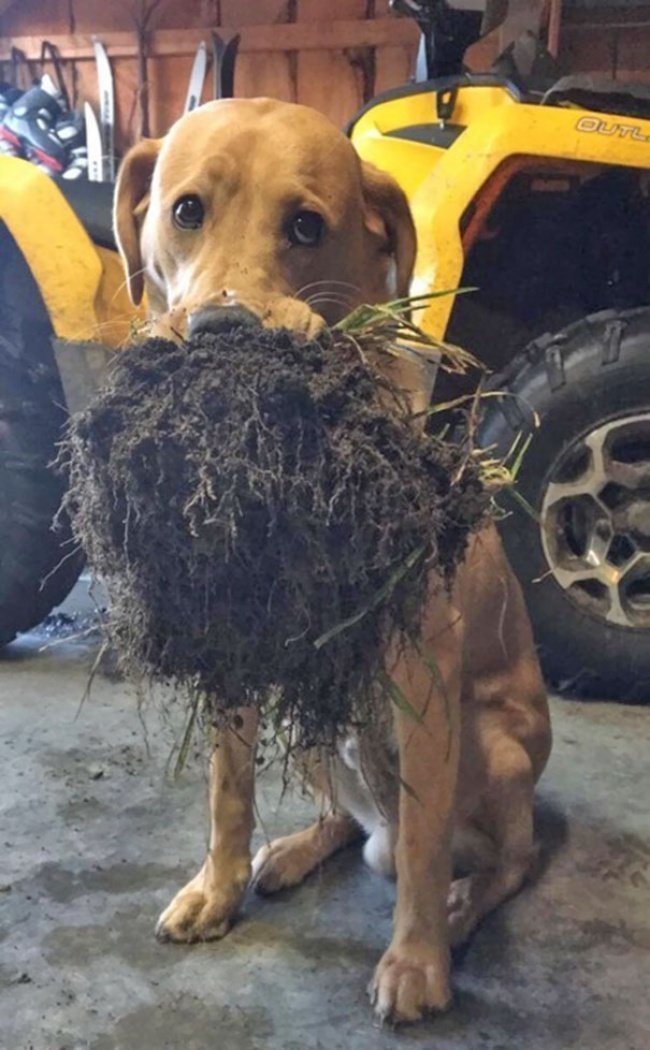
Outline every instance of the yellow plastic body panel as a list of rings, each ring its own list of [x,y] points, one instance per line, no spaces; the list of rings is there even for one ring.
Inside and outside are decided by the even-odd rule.
[[[577,108],[558,108],[517,103],[504,89],[475,87],[460,89],[452,123],[468,124],[460,136],[445,150],[386,135],[391,129],[435,121],[435,97],[431,91],[381,103],[364,113],[352,130],[352,141],[360,155],[395,177],[408,195],[418,234],[418,253],[413,285],[413,294],[459,287],[464,261],[460,222],[470,205],[480,199],[482,189],[501,166],[520,157],[523,165],[529,157],[532,165],[539,161],[590,165],[613,165],[637,168],[650,167],[650,121],[592,112]],[[419,323],[435,337],[444,337],[453,305],[453,295],[434,300],[418,317]],[[486,95],[480,100],[483,91],[491,93],[491,106]]]
[[[70,341],[99,340],[111,346],[120,346],[125,340],[136,312],[128,297],[121,263],[116,252],[95,246],[56,185],[45,173],[26,161],[0,155],[0,222],[5,224],[23,255],[38,286],[57,338]]]
[[[146,318],[146,300],[141,303],[140,307],[135,307],[129,297],[123,265],[117,252],[101,247],[95,247],[102,269],[102,275],[95,302],[95,323],[94,338],[113,348],[122,348],[133,334],[134,326]]]
[[[354,124],[351,140],[361,156],[383,170],[389,171],[410,198],[424,179],[430,174],[432,166],[448,151],[444,148],[400,138],[386,137],[396,129],[437,123],[435,93],[424,90],[420,92],[379,102],[363,114]],[[458,90],[451,123],[465,127],[491,113],[499,106],[509,107],[518,104],[506,88],[476,86]]]
[[[0,221],[5,224],[23,255],[39,288],[57,337],[71,340],[92,338],[96,322],[95,303],[103,271],[96,248],[57,187],[46,174],[26,161],[9,157],[0,157]]]

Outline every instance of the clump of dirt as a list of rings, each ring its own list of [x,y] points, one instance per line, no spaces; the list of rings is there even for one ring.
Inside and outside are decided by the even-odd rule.
[[[257,704],[276,727],[287,718],[299,728],[303,743],[329,743],[343,727],[368,718],[386,637],[395,630],[416,639],[430,569],[449,583],[464,552],[469,532],[484,522],[490,503],[476,463],[463,447],[423,436],[411,425],[404,399],[365,364],[357,346],[330,334],[308,344],[285,331],[238,329],[226,334],[205,335],[180,345],[155,338],[119,356],[108,382],[90,408],[72,420],[60,459],[70,479],[66,506],[92,568],[105,582],[110,596],[109,637],[126,672],[197,689],[207,698],[213,716],[242,704]]]

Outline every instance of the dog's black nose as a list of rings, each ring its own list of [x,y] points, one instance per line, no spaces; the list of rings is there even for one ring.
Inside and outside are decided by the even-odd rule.
[[[250,310],[242,306],[205,306],[190,315],[188,325],[188,333],[190,337],[202,334],[223,334],[239,327],[251,328],[260,326],[260,321]]]

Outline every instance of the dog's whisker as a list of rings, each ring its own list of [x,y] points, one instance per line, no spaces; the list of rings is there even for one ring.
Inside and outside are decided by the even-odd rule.
[[[317,314],[324,316],[324,311],[332,309],[338,311],[344,316],[348,311],[345,306],[332,300],[327,300],[325,299],[315,304],[311,309]]]
[[[337,298],[343,301],[350,302],[352,298],[348,295],[335,289],[324,289],[317,290],[312,293],[303,300],[308,303],[319,297],[324,295]]]
[[[360,287],[350,282],[333,279],[323,279],[325,280],[314,281],[306,284],[299,288],[295,294],[297,298],[301,297],[308,289],[315,288],[320,288],[330,286],[338,286],[342,288],[348,288],[355,292],[361,292]]]
[[[310,306],[319,301],[323,300],[334,301],[341,305],[349,307],[353,301],[349,297],[336,292],[329,292],[323,291],[314,293],[303,301]]]
[[[349,305],[333,298],[323,296],[323,297],[315,300],[309,304],[311,309],[318,310],[326,306],[330,305],[346,311],[347,311]]]
[[[111,302],[114,302],[118,296],[127,286],[130,280],[134,278],[145,274],[147,268],[143,267],[143,268],[136,270],[122,281],[117,287],[113,295]]]
[[[313,305],[312,309],[317,313],[322,313],[325,309],[332,308],[345,312],[346,312],[346,308],[335,301],[325,299]]]
[[[351,282],[330,278],[325,279],[321,279],[304,284],[299,290],[298,294],[307,289],[313,287],[317,287],[325,285],[336,285],[351,288],[355,290],[360,290],[359,286]]]

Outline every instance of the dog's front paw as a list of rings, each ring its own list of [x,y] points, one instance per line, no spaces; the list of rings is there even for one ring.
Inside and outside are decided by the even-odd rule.
[[[252,863],[252,886],[259,895],[269,895],[299,884],[314,867],[313,853],[302,842],[304,835],[298,834],[281,838],[263,846],[259,849]]]
[[[222,938],[229,930],[237,913],[249,879],[249,871],[247,866],[245,873],[238,876],[220,874],[208,859],[196,877],[179,891],[161,915],[156,926],[156,936],[160,941],[190,942]]]
[[[397,1023],[417,1022],[428,1013],[445,1011],[451,1000],[449,981],[449,959],[447,949],[438,949],[425,942],[405,942],[398,945],[391,945],[380,960],[369,988],[369,994],[377,1014],[381,1020]]]

